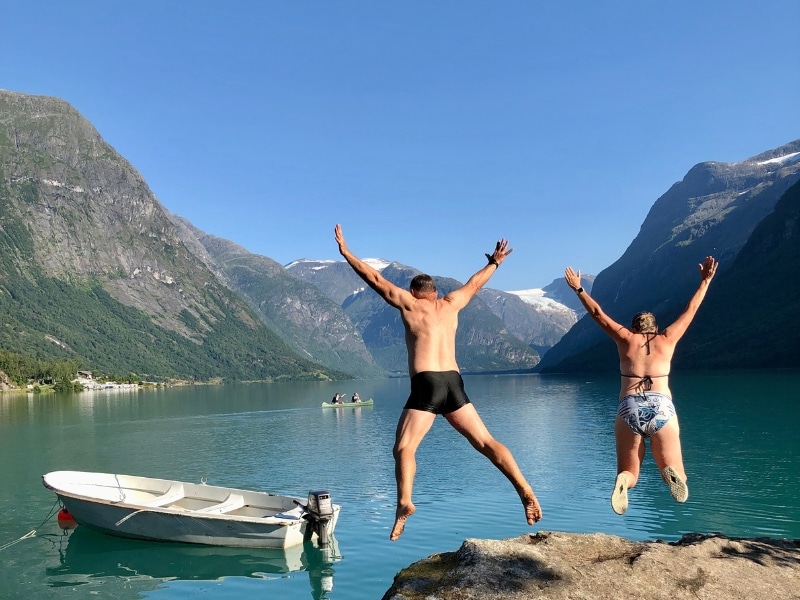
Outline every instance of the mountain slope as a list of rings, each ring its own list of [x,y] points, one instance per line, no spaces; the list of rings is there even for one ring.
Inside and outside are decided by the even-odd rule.
[[[62,100],[0,91],[0,282],[0,294],[5,324],[0,339],[6,349],[53,358],[79,358],[84,367],[124,372],[133,369],[153,377],[263,379],[280,377],[325,378],[338,375],[292,353],[281,340],[184,245],[170,219],[136,170],[110,147],[82,116]],[[48,336],[64,341],[60,345],[50,341]]]
[[[365,283],[345,261],[300,259],[292,262],[286,266],[287,270],[296,276],[312,284],[333,301],[341,306],[348,297],[368,288]],[[387,260],[367,258],[363,260],[380,272],[391,263]]]
[[[386,374],[374,362],[366,348],[360,335],[339,305],[327,297],[315,286],[298,277],[270,258],[253,254],[233,242],[205,233],[191,225],[187,220],[173,215],[172,219],[176,224],[185,243],[233,290],[247,301],[268,326],[298,353],[313,361],[360,378],[378,377]]]
[[[524,342],[542,356],[558,342],[577,320],[575,311],[549,297],[544,290],[528,290],[524,292],[507,292],[486,288],[479,291],[478,296],[505,325],[511,333]]]
[[[772,211],[781,195],[800,177],[800,140],[737,163],[704,162],[692,168],[681,182],[677,183],[653,205],[638,234],[621,258],[597,276],[592,293],[607,313],[618,322],[628,323],[633,314],[641,310],[651,310],[663,328],[681,312],[697,285],[697,264],[710,254],[720,261],[719,277],[732,268],[737,255],[759,223]],[[538,369],[544,372],[615,369],[617,361],[615,348],[587,315],[580,320],[544,358]],[[701,322],[707,318],[708,312],[703,306],[695,320]],[[716,294],[713,283],[709,295]]]
[[[731,269],[717,276],[701,309],[705,318],[691,327],[682,341],[676,364],[700,368],[800,368],[800,358],[795,342],[800,336],[800,181],[782,195],[771,214],[761,221],[737,256]]]

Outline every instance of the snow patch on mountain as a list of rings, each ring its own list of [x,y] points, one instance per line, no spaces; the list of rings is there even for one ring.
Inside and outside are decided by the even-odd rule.
[[[363,261],[375,269],[380,272],[389,265],[392,263],[384,259],[376,258],[364,258]]]
[[[284,265],[284,268],[290,269],[298,265],[308,263],[319,265],[311,268],[315,270],[326,268],[324,267],[330,264],[333,264],[341,261],[329,260],[319,260],[305,259],[306,258],[296,260]]]
[[[784,165],[785,164],[791,164],[800,161],[800,152],[796,152],[789,154],[758,162],[759,165],[778,164]]]
[[[574,312],[572,309],[551,298],[546,297],[546,292],[539,288],[511,291],[506,292],[515,295],[523,301],[538,308],[555,311]]]
[[[313,270],[319,270],[324,269],[331,265],[341,263],[345,261],[340,260],[322,259],[324,260],[304,259],[299,259],[285,265],[283,268],[290,269],[300,264],[309,263],[316,265],[310,268]],[[380,272],[392,262],[383,259],[377,258],[364,258],[363,261],[375,269]]]

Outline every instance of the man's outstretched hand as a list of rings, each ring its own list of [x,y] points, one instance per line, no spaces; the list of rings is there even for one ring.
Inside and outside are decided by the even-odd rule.
[[[337,224],[335,227],[335,239],[339,247],[340,254],[345,255],[347,248],[342,229],[341,225]]]
[[[513,252],[513,248],[508,248],[508,240],[502,239],[497,242],[494,252],[491,254],[485,254],[490,263],[494,262],[498,266],[504,261],[507,256]]]

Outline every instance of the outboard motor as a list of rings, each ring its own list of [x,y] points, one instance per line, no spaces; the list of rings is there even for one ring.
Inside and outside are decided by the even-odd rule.
[[[329,543],[328,535],[329,531],[328,526],[334,515],[332,500],[328,491],[310,491],[308,495],[308,503],[306,509],[312,530],[317,533],[318,539],[318,544],[320,548],[326,548]]]

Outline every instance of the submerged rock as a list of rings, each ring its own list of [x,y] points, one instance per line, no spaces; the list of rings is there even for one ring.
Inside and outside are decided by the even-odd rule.
[[[752,539],[730,538],[720,534],[686,534],[679,542],[647,541],[637,542],[606,534],[576,534],[556,532],[542,532],[505,540],[467,539],[458,551],[435,554],[412,564],[398,573],[382,600],[527,600],[531,599],[612,600],[645,598],[649,600],[800,599],[800,540]]]

